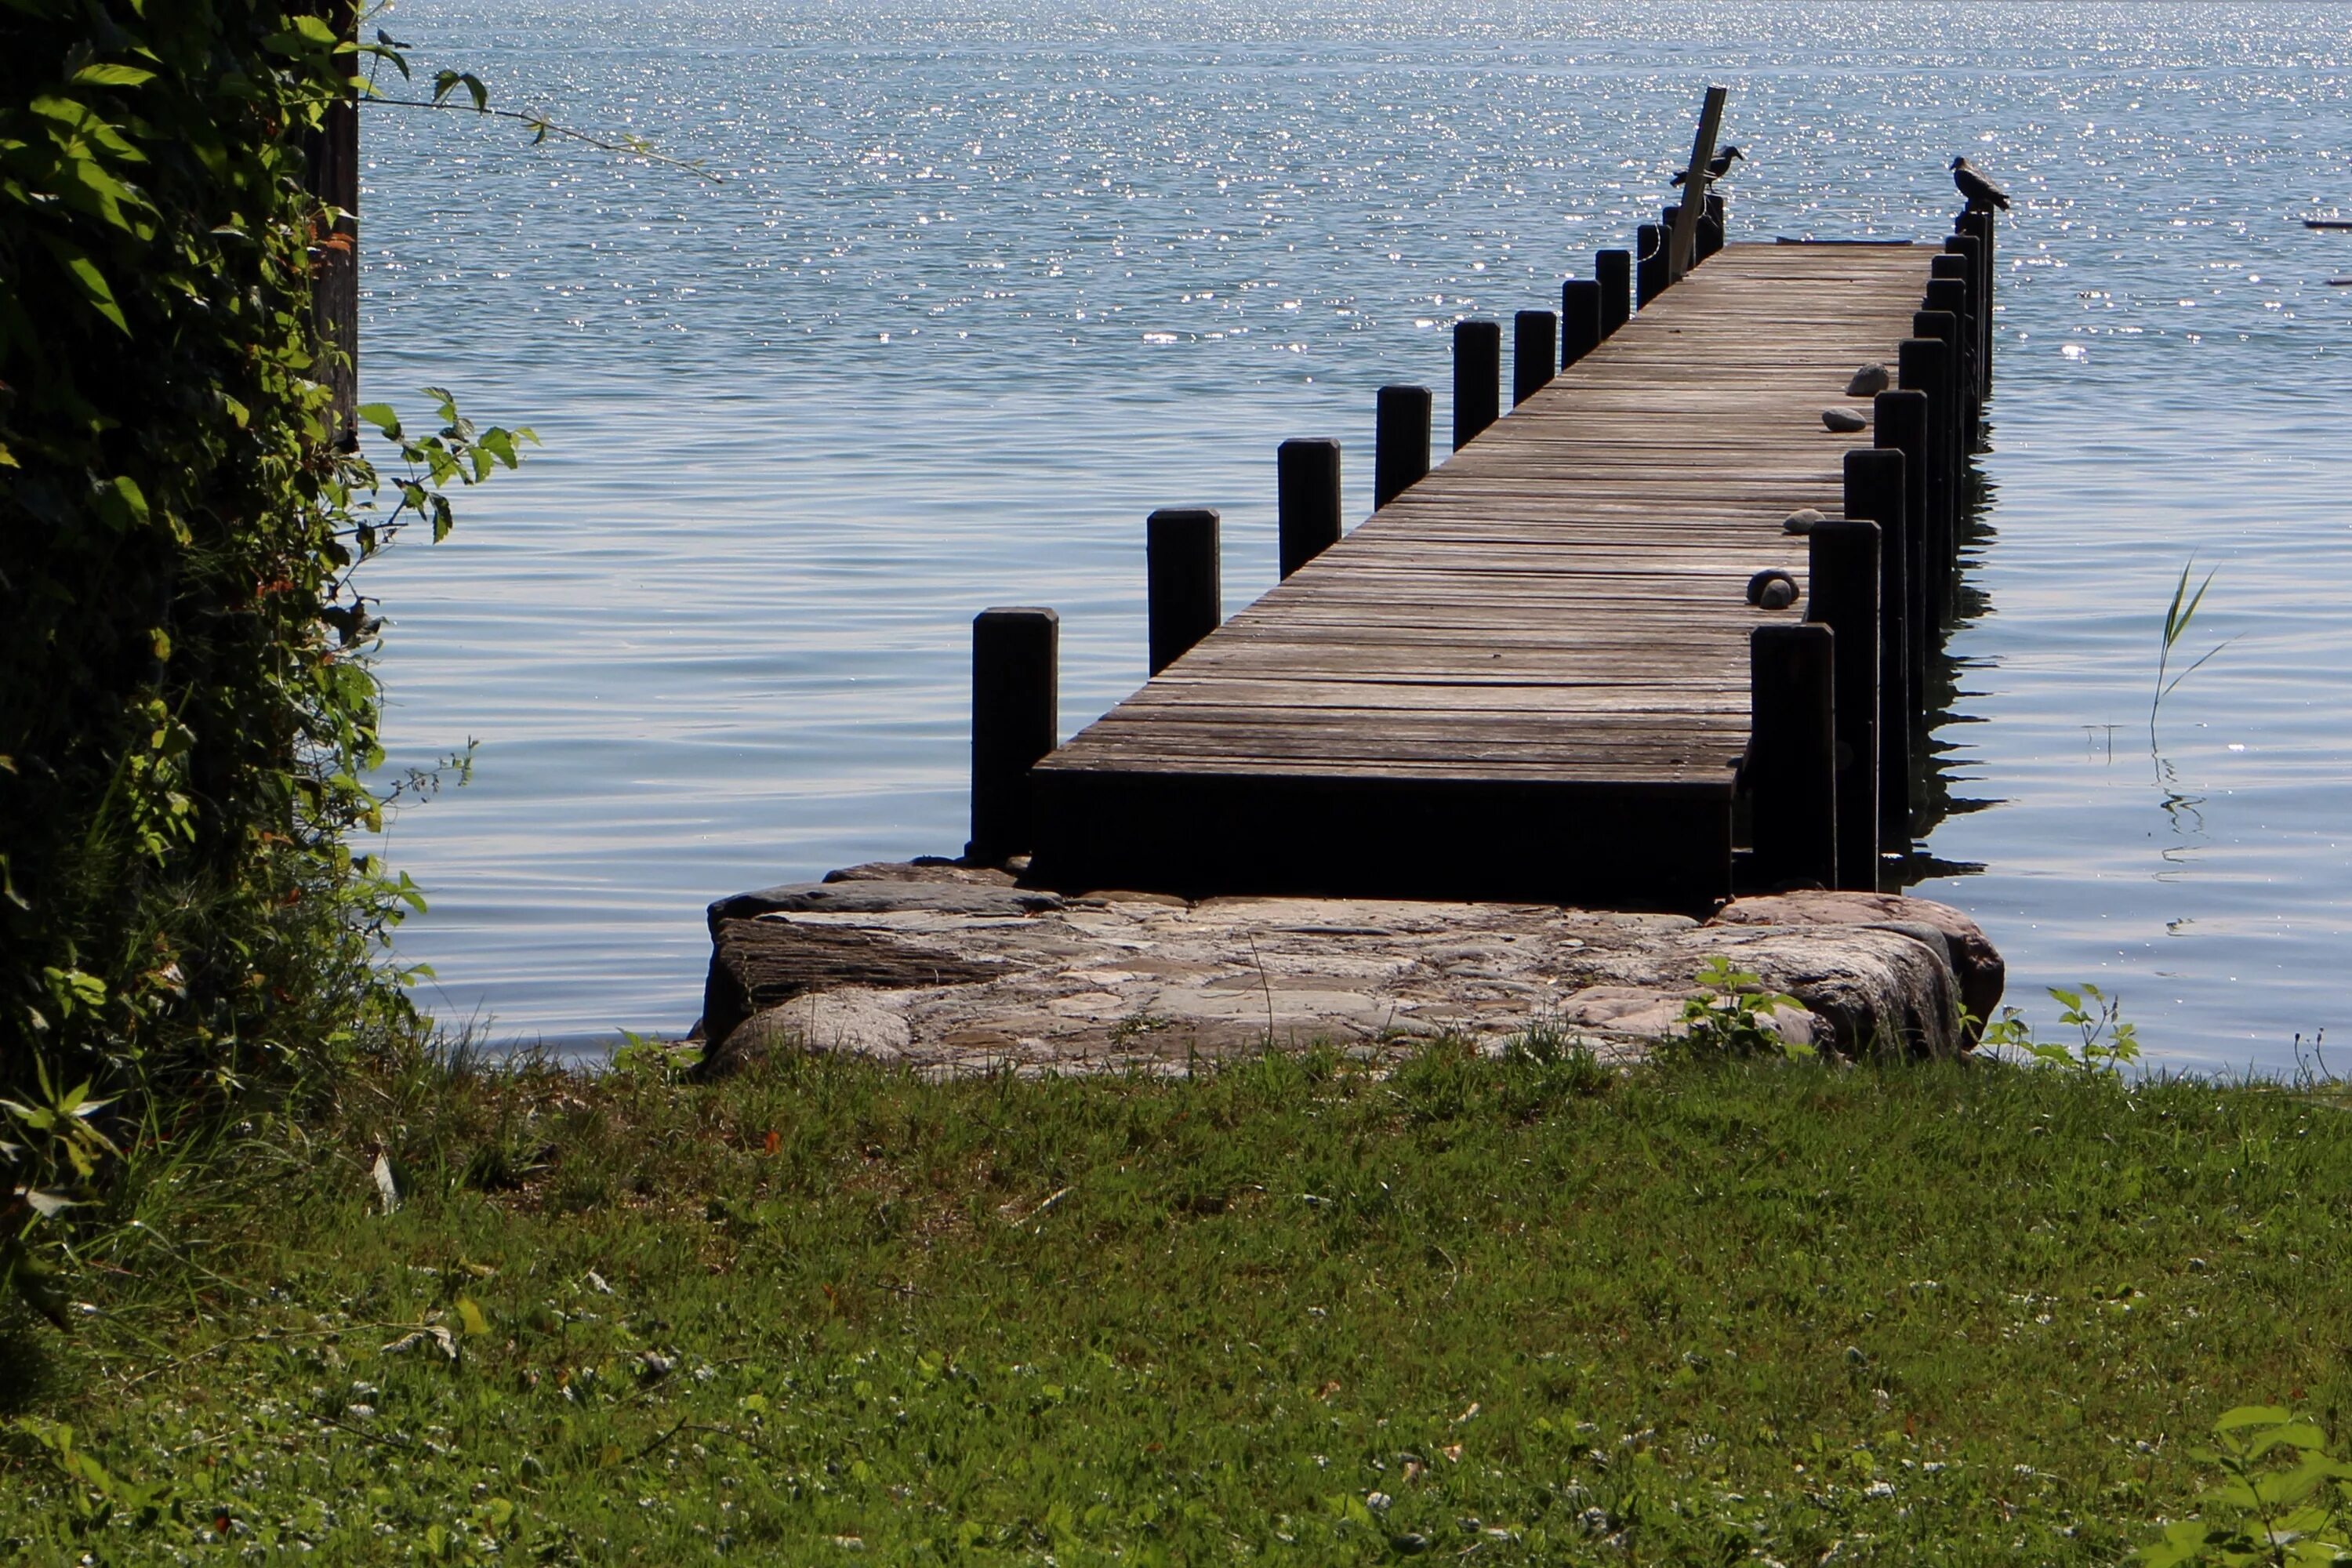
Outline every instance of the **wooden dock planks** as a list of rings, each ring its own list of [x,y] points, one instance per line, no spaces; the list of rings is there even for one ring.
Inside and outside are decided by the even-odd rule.
[[[1749,607],[1743,592],[1753,572],[1778,567],[1804,583],[1806,545],[1782,525],[1796,509],[1842,511],[1843,453],[1871,437],[1824,430],[1824,407],[1870,408],[1843,393],[1858,365],[1894,362],[1929,272],[1927,247],[1739,245],[1724,248],[1571,368],[1036,766],[1036,876],[1056,885],[1590,900],[1662,908],[1698,905],[1729,891],[1736,769],[1748,740],[1748,633],[1802,614]]]

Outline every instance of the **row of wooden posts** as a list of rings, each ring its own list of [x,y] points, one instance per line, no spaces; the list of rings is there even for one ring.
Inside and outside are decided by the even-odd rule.
[[[1969,211],[1946,243],[1895,368],[1895,389],[1876,395],[1874,447],[1846,455],[1843,517],[1814,524],[1809,542],[1810,597],[1800,624],[1759,627],[1751,639],[1752,741],[1741,780],[1752,801],[1750,884],[1876,888],[1883,844],[1909,842],[1913,724],[1927,715],[1926,673],[1937,632],[1951,612],[1960,483],[1990,383],[1992,215]],[[1028,770],[1058,744],[1058,617],[1050,608],[991,607],[974,619],[971,859],[996,864],[1033,848]],[[1637,250],[1598,251],[1591,279],[1563,281],[1560,310],[1520,310],[1513,320],[1513,404],[1523,402],[1591,352],[1673,284],[1668,250],[1678,210],[1669,205],[1660,224],[1639,226]],[[1149,668],[1156,675],[1222,624],[1220,514],[1213,509],[1160,509],[1146,520]],[[1285,578],[1337,542],[1343,531],[1339,441],[1294,438],[1277,449],[1278,557]],[[1430,471],[1433,394],[1425,385],[1385,385],[1377,394],[1373,508],[1384,507]],[[1501,323],[1472,319],[1454,328],[1454,447],[1459,448],[1500,417]],[[1724,198],[1711,194],[1696,224],[1694,261],[1722,248]]]
[[[1751,805],[1748,884],[1877,890],[1887,869],[1885,850],[1910,846],[1915,728],[1928,718],[1930,661],[1954,607],[1964,483],[1991,381],[1994,226],[1990,211],[1962,212],[1932,268],[1910,337],[1900,343],[1894,388],[1875,395],[1873,447],[1848,451],[1844,458],[1843,516],[1812,523],[1808,537],[1809,596],[1800,623],[1758,627],[1751,635],[1751,738],[1740,781]]]

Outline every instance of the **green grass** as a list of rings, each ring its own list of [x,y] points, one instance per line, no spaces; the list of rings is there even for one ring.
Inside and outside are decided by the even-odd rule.
[[[1658,1067],[1614,1079],[1575,1058],[1497,1062],[1439,1047],[1381,1077],[1328,1055],[1268,1058],[1192,1078],[931,1082],[859,1062],[790,1058],[721,1087],[678,1087],[651,1066],[592,1080],[554,1072],[414,1071],[355,1085],[331,1121],[172,1163],[150,1154],[133,1226],[94,1255],[74,1332],[20,1326],[5,1343],[13,1426],[0,1453],[0,1547],[34,1563],[194,1561],[314,1548],[313,1561],[790,1561],[1354,1563],[1425,1552],[1486,1563],[2112,1563],[2187,1510],[2203,1478],[2188,1451],[2223,1408],[2256,1397],[2296,1404],[2337,1430],[2352,1400],[2352,1161],[2342,1111],[2314,1094],[1993,1068]],[[368,1173],[381,1140],[408,1193],[386,1217]],[[103,1470],[68,1474],[55,1421]]]

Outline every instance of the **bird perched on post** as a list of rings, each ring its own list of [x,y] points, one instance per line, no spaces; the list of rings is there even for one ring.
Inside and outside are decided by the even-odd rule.
[[[1951,165],[1955,184],[1967,199],[1969,210],[1997,209],[2006,211],[2011,204],[2007,195],[1983,177],[1969,162],[1965,156],[1956,156]]]
[[[1736,146],[1727,146],[1724,150],[1715,154],[1709,161],[1707,167],[1709,177],[1715,179],[1723,177],[1727,172],[1733,160],[1744,160],[1744,153]],[[1688,177],[1688,170],[1678,172],[1672,177],[1671,184],[1678,187],[1685,184]]]

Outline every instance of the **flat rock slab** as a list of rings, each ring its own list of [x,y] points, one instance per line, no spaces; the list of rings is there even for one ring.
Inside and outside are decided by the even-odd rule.
[[[1948,906],[1889,895],[1813,893],[1736,901],[1710,921],[1519,904],[1299,898],[1216,898],[1192,902],[1156,894],[1055,895],[945,867],[889,863],[719,900],[709,909],[714,948],[700,1033],[712,1075],[772,1048],[850,1051],[938,1071],[1125,1069],[1320,1041],[1370,1054],[1446,1034],[1494,1047],[1531,1029],[1549,1029],[1623,1061],[1680,1030],[1684,1001],[1705,993],[1697,973],[1717,955],[1804,1005],[1766,1016],[1784,1037],[1851,1055],[1880,1045],[1932,1057],[1969,1048],[1960,1006],[1982,1017],[1999,999],[2000,960],[1970,921]]]

